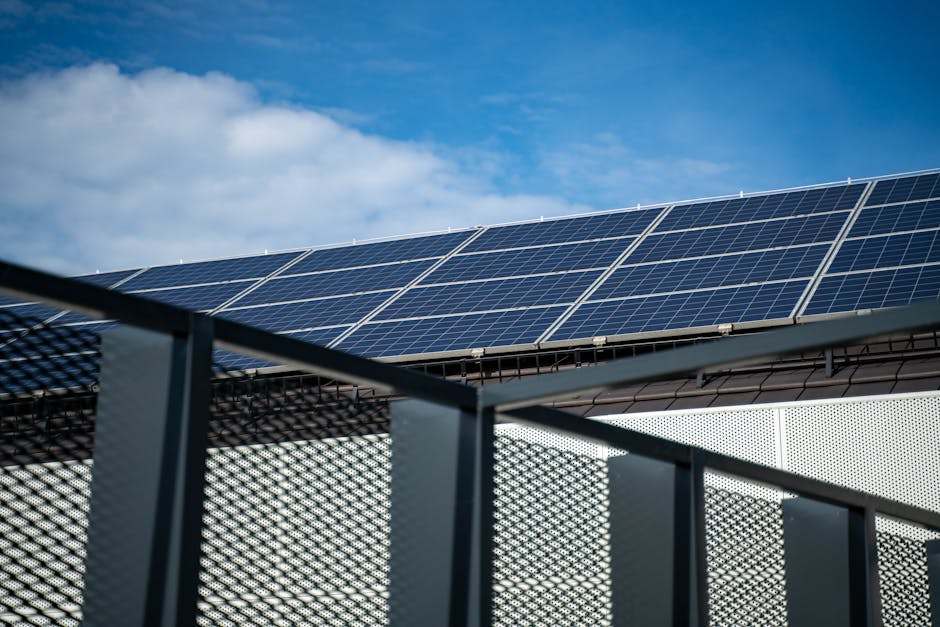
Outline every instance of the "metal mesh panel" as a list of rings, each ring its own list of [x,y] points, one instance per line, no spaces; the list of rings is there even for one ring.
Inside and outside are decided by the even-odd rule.
[[[493,623],[498,625],[611,625],[607,477],[604,459],[590,456],[598,447],[575,439],[533,429],[498,430],[495,443],[494,597]]]
[[[877,533],[877,545],[883,622],[886,627],[931,624],[930,590],[926,541],[938,538],[940,534],[925,531],[920,529],[879,518],[877,526],[885,528]]]
[[[389,528],[389,449],[387,401],[358,397],[351,388],[335,385],[328,387],[315,377],[266,378],[224,371],[216,385],[210,419],[210,447],[207,465],[200,580],[199,625],[272,624],[379,625],[387,623]]]
[[[710,625],[787,625],[783,521],[779,500],[761,498],[771,491],[765,487],[707,474],[705,498],[707,573]]]
[[[87,520],[96,401],[92,384],[97,380],[98,334],[66,327],[53,328],[36,319],[23,318],[0,309],[0,623],[75,625],[80,624],[85,560]]]

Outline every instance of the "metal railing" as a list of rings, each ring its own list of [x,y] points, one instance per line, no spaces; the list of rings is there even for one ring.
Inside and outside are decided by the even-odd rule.
[[[721,340],[477,389],[160,303],[0,262],[0,291],[85,315],[121,322],[78,351],[62,345],[76,329],[21,323],[3,328],[1,368],[19,375],[0,390],[4,424],[0,490],[6,510],[34,521],[46,516],[59,531],[37,530],[37,539],[61,533],[57,515],[84,494],[74,526],[88,525],[61,543],[73,555],[70,598],[45,593],[62,562],[24,557],[14,541],[0,549],[1,565],[20,582],[0,590],[3,616],[44,615],[51,623],[122,624],[446,624],[539,623],[704,625],[720,613],[715,605],[715,508],[740,498],[723,496],[714,473],[779,491],[779,501],[754,501],[756,510],[778,512],[777,539],[786,554],[783,616],[798,625],[802,616],[826,616],[836,623],[878,625],[883,619],[877,517],[889,517],[932,532],[940,531],[940,513],[544,407],[540,403],[577,394],[907,331],[940,327],[940,302]],[[81,455],[53,447],[43,413],[32,404],[29,424],[42,427],[27,437],[14,407],[41,398],[85,409],[57,414],[59,422],[85,421]],[[240,371],[231,354],[287,365],[315,377],[260,376]],[[911,549],[931,575],[927,593],[936,599],[935,544],[924,542]],[[81,475],[78,487],[50,491],[48,477],[64,466]],[[369,386],[403,400],[361,399],[358,386]],[[565,616],[573,591],[594,604]],[[745,539],[738,537],[720,550],[732,554]],[[601,457],[583,453],[594,443],[605,447]],[[530,431],[509,431],[507,423],[525,425]],[[44,350],[24,349],[37,338]],[[745,574],[730,577],[745,586]]]

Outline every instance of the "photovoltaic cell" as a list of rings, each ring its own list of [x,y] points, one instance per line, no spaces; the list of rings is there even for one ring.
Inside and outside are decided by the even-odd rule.
[[[353,267],[425,258],[440,257],[448,254],[475,232],[473,231],[462,231],[450,233],[428,236],[352,245],[315,251],[290,269],[291,274]]]
[[[904,234],[845,241],[827,272],[832,274],[842,272],[906,265],[912,265],[940,261],[940,230]]]
[[[255,357],[225,350],[215,350],[213,358],[215,363],[229,370],[246,370],[257,369],[282,365]],[[349,327],[344,326],[293,333],[288,333],[284,335],[319,345],[325,346]]]
[[[457,313],[574,302],[600,275],[599,270],[566,274],[559,274],[419,288],[412,288],[376,316],[375,320],[388,320],[398,318],[439,315]]]
[[[412,262],[348,270],[333,271],[322,273],[271,279],[237,301],[232,306],[238,306],[267,303],[273,303],[353,293],[357,292],[381,290],[403,287],[431,266],[435,261],[427,261]]]
[[[35,303],[30,304],[24,304],[11,306],[2,308],[3,312],[24,318],[26,323],[31,323],[35,324],[46,320],[63,312],[63,310]]]
[[[940,197],[940,173],[878,181],[874,189],[865,204],[867,206],[872,206],[891,203],[902,202]]]
[[[370,357],[394,356],[461,350],[481,347],[504,346],[532,343],[563,313],[565,306],[509,311],[366,324],[340,343],[336,348]]]
[[[826,244],[803,247],[654,264],[620,267],[592,295],[592,300],[598,300],[637,295],[658,293],[807,277],[814,274],[831,245]]]
[[[581,305],[573,314],[549,339],[558,340],[647,332],[745,322],[788,317],[809,281],[792,281],[790,282],[703,291],[602,302],[589,302]]]
[[[517,247],[523,245],[535,245],[559,243],[639,234],[661,213],[661,209],[630,211],[578,218],[570,218],[497,227],[492,227],[467,246],[462,252],[473,252]]]
[[[244,281],[150,291],[135,293],[136,296],[159,301],[192,310],[211,310],[221,305],[231,298],[252,285],[254,281]]]
[[[422,281],[426,285],[438,283],[542,273],[605,267],[609,266],[636,238],[625,238],[536,248],[454,256]]]
[[[803,314],[805,315],[821,314],[906,305],[919,301],[940,298],[940,266],[924,266],[910,268],[824,277]]]
[[[628,256],[626,263],[634,263],[685,258],[766,248],[781,247],[834,240],[848,217],[849,211],[815,216],[677,232],[648,236],[639,247]]]
[[[275,305],[239,309],[223,310],[216,315],[274,332],[296,330],[326,326],[355,323],[391,296],[395,292],[378,292],[376,293]]]
[[[152,267],[120,286],[122,291],[168,287],[227,281],[231,281],[265,277],[299,255],[299,252],[290,252],[211,261]]]
[[[803,190],[768,195],[722,200],[674,207],[656,230],[660,232],[724,224],[832,211],[853,209],[865,188],[864,184],[851,185]]]
[[[940,227],[940,199],[931,201],[911,203],[884,207],[864,208],[860,213],[850,232],[849,237],[872,235],[902,231]]]

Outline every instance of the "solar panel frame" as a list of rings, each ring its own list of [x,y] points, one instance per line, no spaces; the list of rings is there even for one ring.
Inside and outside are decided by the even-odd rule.
[[[875,186],[865,204],[865,207],[927,199],[940,197],[940,172],[913,176],[887,179],[878,181]]]
[[[758,220],[854,209],[867,185],[862,183],[770,194],[720,200],[691,204],[685,204],[674,206],[658,227],[656,231],[683,230],[700,227],[747,222]]]
[[[601,275],[601,271],[580,271],[575,272],[451,284],[422,287],[416,286],[406,292],[374,316],[373,320],[388,320],[402,318],[431,316],[553,304],[572,304]]]
[[[787,319],[808,285],[809,280],[795,280],[736,287],[722,288],[601,301],[588,301],[580,305],[566,321],[549,337],[549,341],[586,339],[599,336],[614,337],[674,331],[679,329],[710,328],[720,324],[736,324],[761,321]]]
[[[603,268],[609,267],[635,240],[635,236],[605,240],[542,246],[535,248],[522,248],[474,253],[463,253],[453,256],[421,281],[420,285],[427,285],[495,278]]]
[[[624,264],[658,261],[669,261],[687,258],[799,245],[835,241],[852,212],[843,211],[795,218],[789,218],[664,233],[655,232],[648,235],[626,259]],[[688,253],[695,250],[694,256]]]
[[[424,260],[395,263],[377,266],[330,271],[308,274],[293,274],[271,278],[244,296],[230,304],[229,308],[234,307],[261,304],[270,304],[349,294],[366,291],[376,291],[401,288],[417,278],[433,264],[434,260]]]
[[[557,318],[567,308],[555,306],[500,311],[388,321],[374,321],[364,324],[337,345],[338,349],[369,357],[416,358],[423,355],[440,354],[455,352],[462,353],[474,348],[508,347],[532,344]]]
[[[639,235],[662,213],[663,207],[649,209],[634,209],[598,215],[566,218],[499,226],[491,226],[483,234],[468,245],[460,252],[477,252],[501,250],[518,247],[516,242],[523,241],[529,245],[571,243],[599,239]]]
[[[827,271],[827,275],[853,271],[940,262],[940,230],[900,234],[881,235],[859,239],[848,239],[843,243]]]
[[[809,278],[815,274],[831,248],[831,244],[818,244],[798,247],[732,254],[667,262],[656,262],[638,265],[621,265],[601,283],[591,296],[591,300],[601,300],[627,296],[644,295],[790,279]]]

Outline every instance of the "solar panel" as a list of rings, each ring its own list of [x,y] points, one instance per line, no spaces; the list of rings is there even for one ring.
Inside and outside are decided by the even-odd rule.
[[[673,207],[657,228],[658,231],[677,230],[716,225],[850,209],[854,208],[866,186],[864,183],[844,186],[795,191],[784,193],[723,200]]]
[[[789,317],[809,281],[788,282],[690,292],[610,301],[583,303],[572,315],[549,339],[560,340],[711,326],[724,323],[736,323]]]
[[[354,293],[358,291],[377,291],[405,286],[432,265],[433,261],[410,262],[356,269],[335,271],[313,274],[271,279],[237,301],[232,306],[272,303]]]
[[[661,213],[660,209],[636,210],[577,218],[570,218],[512,225],[490,228],[465,248],[462,252],[473,252],[511,248],[523,245],[535,245],[561,243],[639,234]]]
[[[850,214],[846,212],[835,213],[763,222],[650,235],[626,259],[626,263],[634,263],[663,260],[675,260],[693,256],[701,256],[828,241],[834,240]]]
[[[24,322],[42,321],[62,313],[63,310],[35,303],[29,304],[19,304],[1,308],[5,312],[17,316],[30,319]]]
[[[216,364],[228,370],[247,370],[265,368],[282,365],[273,362],[248,355],[222,350],[214,350],[213,360]],[[324,346],[341,334],[349,326],[343,326],[324,329],[318,329],[301,332],[283,334],[307,342]]]
[[[521,278],[515,278],[427,287],[415,287],[405,293],[376,316],[377,320],[437,315],[533,306],[546,304],[573,303],[600,275],[599,270]]]
[[[835,273],[859,270],[918,264],[940,261],[940,230],[876,237],[844,241],[827,273]]]
[[[221,305],[242,291],[253,285],[254,281],[244,281],[197,286],[139,292],[135,295],[146,298],[156,300],[192,310],[211,310]]]
[[[620,267],[608,277],[592,295],[592,300],[658,293],[807,277],[813,276],[829,249],[830,245],[809,246],[752,253],[737,254],[682,261]]]
[[[860,213],[848,236],[853,237],[940,227],[940,200],[926,201],[882,207],[864,208]]]
[[[326,249],[318,250],[299,262],[291,268],[291,273],[296,274],[307,272],[346,268],[410,260],[440,257],[448,254],[475,232],[469,230],[436,235],[393,240],[382,242],[358,244]]]
[[[387,291],[352,296],[338,297],[265,306],[223,310],[216,315],[271,331],[286,331],[355,323],[395,293]]]
[[[541,308],[440,317],[365,324],[340,343],[336,348],[366,356],[375,357],[424,354],[480,347],[507,346],[533,343],[557,319],[566,307]]]
[[[457,255],[451,258],[422,281],[422,284],[430,284],[543,273],[607,267],[637,238],[629,237],[618,239],[493,252]]]
[[[940,298],[940,265],[933,265],[892,270],[887,270],[830,276],[824,277],[802,315],[823,314],[906,305],[918,301]]]
[[[140,268],[133,269],[100,273],[85,275],[74,277],[77,280],[102,287],[110,287],[116,283],[140,271]]]
[[[874,189],[864,205],[869,206],[916,200],[921,200],[940,197],[940,173],[934,173],[924,175],[878,181]]]
[[[265,277],[298,256],[300,252],[290,252],[202,262],[152,267],[120,286],[123,291],[190,285]]]

